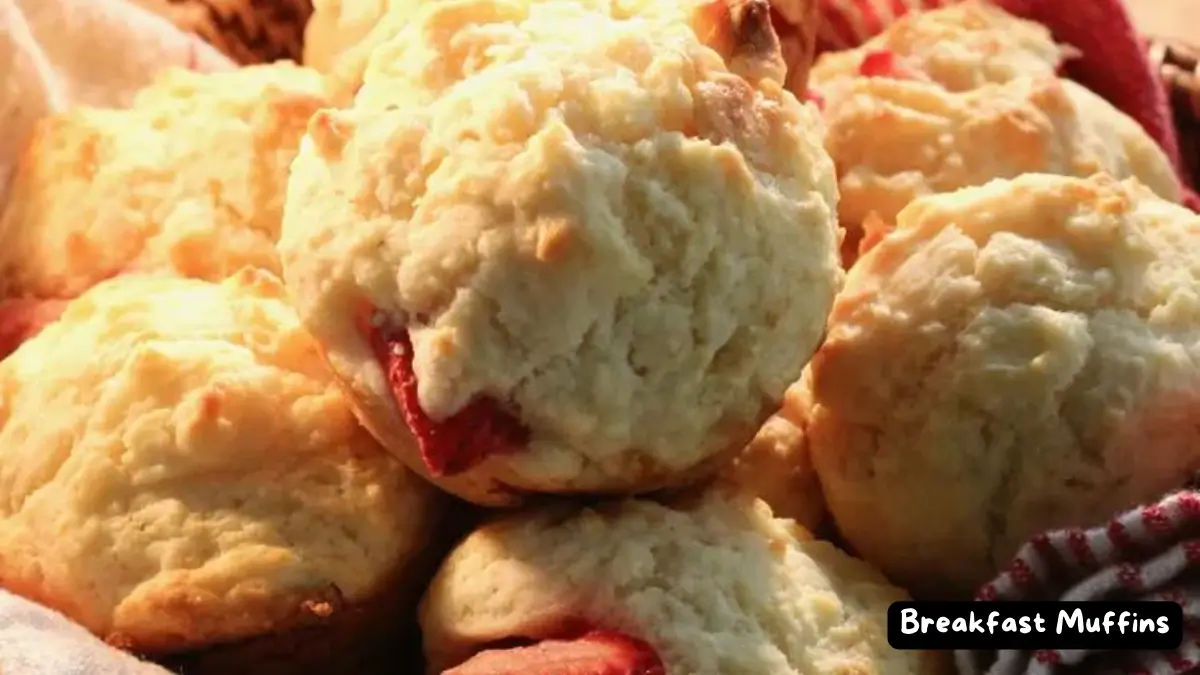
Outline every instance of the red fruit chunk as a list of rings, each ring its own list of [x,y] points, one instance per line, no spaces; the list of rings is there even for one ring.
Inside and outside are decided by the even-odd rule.
[[[490,456],[517,452],[528,443],[529,431],[515,418],[500,407],[496,401],[486,398],[477,398],[455,414],[441,421],[432,420],[420,406],[418,396],[418,381],[413,368],[413,350],[407,330],[387,331],[373,325],[368,311],[359,328],[369,340],[377,360],[383,368],[396,401],[400,407],[410,430],[417,439],[423,463],[433,477],[452,476],[468,470]]]
[[[867,53],[860,64],[859,71],[860,75],[867,77],[873,77],[919,81],[929,81],[929,78],[922,73],[908,66],[892,52],[884,50],[879,50]]]
[[[566,640],[545,640],[530,646],[483,651],[457,667],[444,671],[442,675],[666,675],[665,667],[651,646],[643,641],[619,633],[604,631],[592,631],[578,638]]]
[[[16,350],[22,344],[36,335],[46,326],[58,319],[69,301],[63,300],[12,299],[0,301],[0,359],[4,359]]]

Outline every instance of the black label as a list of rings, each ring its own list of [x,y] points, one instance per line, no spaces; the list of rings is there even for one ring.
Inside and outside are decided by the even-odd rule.
[[[931,650],[967,649],[972,650],[1104,649],[1173,650],[1181,645],[1183,633],[1183,615],[1181,606],[1173,602],[896,602],[888,609],[888,641],[893,648]]]

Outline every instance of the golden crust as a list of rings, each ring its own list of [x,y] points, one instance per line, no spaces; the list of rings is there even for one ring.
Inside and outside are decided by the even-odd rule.
[[[1051,528],[1102,524],[1110,515],[1181,486],[1200,463],[1194,414],[1200,377],[1200,350],[1195,339],[1200,322],[1200,216],[1159,198],[1135,181],[1118,182],[1102,174],[1088,179],[1033,174],[915,201],[900,213],[897,228],[855,264],[830,316],[828,338],[811,363],[812,391],[804,422],[808,445],[833,518],[855,551],[918,596],[969,596],[1003,566],[1029,536]]]
[[[20,158],[7,206],[0,222],[0,296],[73,297],[103,279],[128,271],[168,271],[182,276],[218,280],[248,265],[279,271],[274,244],[278,237],[287,170],[311,114],[326,103],[319,75],[286,63],[208,74],[174,70],[161,75],[156,82],[139,93],[130,109],[79,108],[41,120]]]
[[[985,0],[969,0],[926,12],[913,12],[895,22],[880,34],[854,49],[823,54],[811,70],[812,85],[819,88],[839,79],[858,76],[866,55],[882,51],[898,56],[906,69],[920,73],[950,91],[966,91],[987,84],[1003,83],[1019,77],[1045,77],[1055,75],[1060,64],[1071,51],[1055,44],[1048,29],[1039,23],[1018,18]]]
[[[171,278],[128,276],[102,283],[71,303],[62,317],[0,364],[0,585],[59,610],[98,635],[123,647],[150,653],[180,652],[264,634],[371,599],[417,558],[440,502],[434,491],[388,456],[359,425],[308,335],[285,302],[282,284],[263,273],[248,270],[220,284]]]
[[[476,530],[451,553],[431,585],[421,606],[421,622],[430,674],[460,663],[482,648],[506,640],[551,638],[565,626],[579,625],[617,631],[648,641],[671,673],[720,673],[724,675],[786,675],[859,672],[886,675],[930,675],[943,672],[944,660],[936,655],[892,650],[886,640],[887,606],[908,598],[873,569],[812,536],[791,521],[775,518],[763,502],[710,496],[687,508],[670,508],[646,501],[629,501],[575,512],[546,510],[509,517]]]
[[[512,406],[532,435],[520,453],[494,458],[442,485],[471,500],[495,503],[484,487],[504,482],[515,491],[570,493],[641,491],[675,483],[745,445],[816,346],[841,275],[835,251],[833,168],[821,147],[816,115],[771,81],[756,89],[734,75],[680,23],[649,31],[645,19],[613,20],[572,3],[473,1],[428,5],[410,31],[376,52],[375,68],[354,109],[317,114],[294,167],[280,246],[286,279],[305,322],[317,335],[368,425],[397,454],[414,465],[420,460],[381,370],[348,309],[365,301],[393,323],[409,320],[420,405],[433,420],[445,419],[481,394]],[[484,49],[496,62],[479,70],[464,65]],[[573,43],[541,38],[565,30],[588,36]]]
[[[1166,199],[1179,200],[1181,187],[1168,158],[1137,123],[1076,83],[1052,77],[1020,78],[955,94],[931,83],[882,78],[854,78],[838,80],[822,90],[825,101],[823,114],[828,130],[826,145],[838,169],[840,194],[839,219],[853,245],[867,220],[874,217],[891,226],[901,208],[917,197],[982,184],[995,178],[1010,178],[1032,172],[1084,177],[1103,171],[1118,178],[1136,177]]]

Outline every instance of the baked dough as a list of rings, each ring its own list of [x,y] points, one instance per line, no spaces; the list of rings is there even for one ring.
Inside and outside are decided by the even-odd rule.
[[[164,271],[216,281],[248,265],[279,271],[274,245],[279,231],[287,171],[310,115],[327,102],[319,75],[287,63],[206,74],[170,69],[137,95],[130,109],[78,108],[41,120],[21,157],[0,225],[0,297],[70,298],[114,274],[133,271]]]
[[[768,419],[753,439],[721,473],[711,488],[754,497],[765,501],[777,517],[791,519],[810,531],[820,531],[824,527],[827,513],[818,478],[812,465],[802,424],[806,403],[801,397],[808,391],[797,383],[788,389],[782,409]],[[801,381],[808,375],[807,369]]]
[[[421,606],[421,622],[430,674],[464,662],[479,650],[504,641],[534,641],[592,629],[611,631],[646,642],[666,668],[654,672],[712,675],[813,675],[843,673],[930,675],[944,671],[944,662],[935,654],[891,649],[887,641],[887,606],[908,597],[866,564],[811,536],[791,521],[774,518],[764,502],[707,498],[689,507],[669,507],[646,501],[628,501],[570,513],[547,511],[507,518],[475,531],[449,555],[429,589]],[[576,672],[635,672],[592,666]]]
[[[1118,178],[1136,177],[1164,198],[1179,201],[1182,189],[1170,161],[1150,136],[1135,122],[1095,94],[1069,80],[1049,76],[1037,78],[1020,77],[1001,84],[988,84],[957,94],[932,83],[888,78],[851,78],[835,81],[823,89],[824,117],[828,130],[826,145],[837,167],[840,191],[839,216],[850,244],[858,240],[870,218],[878,218],[886,227],[895,222],[896,214],[914,198],[1034,172],[1084,177],[1103,171]]]
[[[1071,55],[1073,50],[1055,44],[1048,29],[1039,23],[1018,18],[985,0],[968,0],[925,12],[912,12],[899,19],[881,33],[854,49],[826,53],[819,57],[811,72],[811,85],[819,89],[838,79],[864,75],[864,63],[881,55],[897,58],[898,66],[907,71],[925,77],[951,91],[965,91],[988,84],[1003,83],[1019,77],[1043,77],[1055,75],[1062,61]]]
[[[467,50],[478,33],[514,35],[504,61],[412,97],[420,105],[368,107],[318,113],[294,166],[280,245],[285,277],[303,319],[321,342],[367,424],[392,451],[451,491],[482,504],[513,503],[521,492],[635,492],[689,482],[741,449],[773,409],[818,343],[833,295],[841,282],[834,215],[837,194],[814,114],[771,81],[753,89],[681,25],[666,24],[651,32],[643,19],[614,20],[571,3],[534,2],[527,17],[510,13],[514,4],[474,0],[467,28],[448,43]],[[409,431],[414,424],[437,427],[432,434],[465,435],[463,417],[486,405],[503,410],[475,426],[509,426],[516,452],[490,454],[469,466],[436,471]],[[412,377],[382,366],[367,336],[387,332],[394,345],[382,348],[385,361],[409,359]],[[426,7],[430,26],[469,5],[459,2]],[[574,41],[529,39],[550,26],[580,36]],[[396,378],[413,385],[412,396],[397,404]],[[415,84],[397,80],[394,92]]]
[[[1049,528],[1098,525],[1117,512],[1182,486],[1200,463],[1200,435],[1193,420],[1200,367],[1200,216],[1162,199],[1134,181],[1031,175],[917,200],[899,214],[897,229],[857,262],[835,304],[826,341],[812,362],[812,403],[804,421],[809,448],[832,515],[854,550],[918,596],[969,596],[1010,560],[1027,537]]]
[[[318,347],[286,303],[282,284],[265,273],[248,270],[219,284],[185,279],[128,276],[104,282],[72,302],[61,317],[0,364],[0,586],[60,611],[108,642],[145,654],[167,655],[275,633],[297,624],[329,621],[399,584],[427,545],[442,503],[437,492],[385,453],[359,425],[319,354]],[[414,611],[417,598],[410,590],[407,611]]]
[[[725,58],[731,71],[755,81],[768,75],[797,94],[803,94],[814,55],[819,0],[575,0],[578,6],[618,19],[639,18],[690,25],[701,41]],[[392,41],[403,31],[409,34],[407,40],[445,38],[428,32],[428,21],[418,18],[424,7],[431,4],[456,4],[451,0],[318,0],[315,16],[308,29],[309,38],[316,41],[305,61],[330,74],[331,86],[341,101],[354,96],[362,86],[371,63],[387,65],[393,58],[376,54],[380,47]],[[479,58],[492,59],[493,55],[473,52],[475,60],[466,63],[440,62],[447,69],[479,67]],[[516,0],[495,5],[528,12],[528,6],[545,0]],[[477,3],[466,3],[455,20],[462,22],[462,11],[478,11]],[[549,30],[555,40],[562,40],[565,32]],[[426,23],[425,29],[413,31],[412,23]],[[442,13],[442,20],[454,18],[454,13]]]

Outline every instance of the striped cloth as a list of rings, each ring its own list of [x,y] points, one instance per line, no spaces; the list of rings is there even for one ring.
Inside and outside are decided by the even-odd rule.
[[[1008,569],[980,589],[977,600],[1047,600],[1080,601],[1112,599],[1166,600],[1178,602],[1184,608],[1185,634],[1183,645],[1174,652],[1095,652],[1068,650],[977,652],[960,652],[955,656],[961,675],[1049,675],[1062,672],[1137,675],[1177,675],[1200,671],[1200,579],[1195,572],[1200,569],[1200,492],[1189,490],[1171,495],[1157,503],[1134,509],[1092,529],[1065,529],[1038,535],[1022,547]]]
[[[1105,98],[1136,120],[1161,146],[1178,169],[1185,184],[1190,184],[1182,165],[1175,126],[1166,91],[1156,69],[1149,61],[1147,47],[1134,28],[1134,24],[1122,0],[992,0],[998,5],[1015,15],[1042,23],[1052,31],[1056,40],[1076,48],[1082,55],[1067,64],[1067,75]],[[855,46],[878,33],[898,17],[915,9],[930,9],[952,4],[957,0],[821,0],[822,22],[817,42],[819,51],[843,49]],[[1188,204],[1194,208],[1200,203],[1193,194],[1188,196]]]

